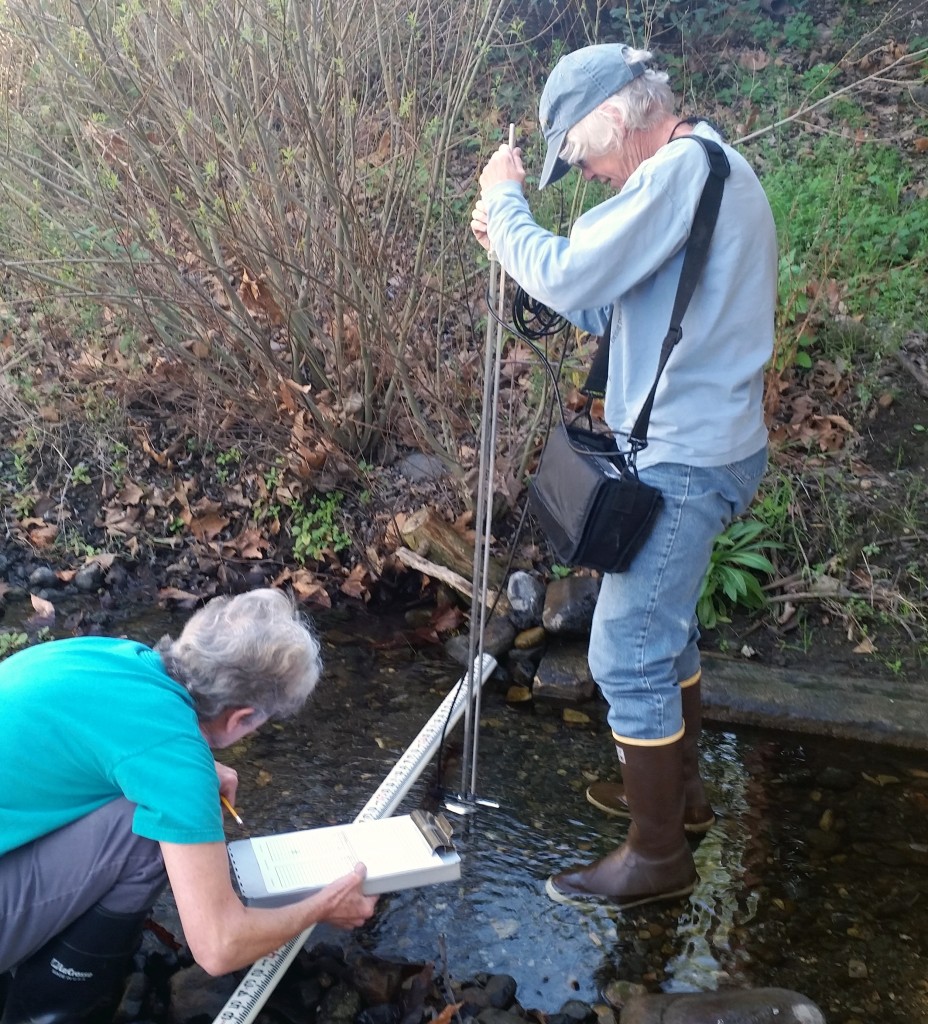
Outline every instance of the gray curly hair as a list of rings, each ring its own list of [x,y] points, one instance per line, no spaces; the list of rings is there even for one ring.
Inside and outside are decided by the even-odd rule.
[[[295,713],[314,690],[321,673],[320,645],[309,622],[299,612],[292,597],[279,590],[264,587],[235,597],[216,597],[191,617],[176,641],[165,635],[156,646],[168,674],[186,688],[193,698],[200,721],[211,721],[227,709],[250,707],[267,717],[281,717]]]

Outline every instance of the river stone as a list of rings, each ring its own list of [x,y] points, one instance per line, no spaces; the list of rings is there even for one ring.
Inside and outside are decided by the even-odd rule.
[[[512,976],[504,974],[495,974],[488,979],[485,988],[491,1007],[499,1009],[509,1009],[513,1004],[518,984]]]
[[[461,1004],[461,1015],[465,1017],[479,1015],[482,1010],[492,1007],[490,997],[484,988],[474,985],[470,985],[463,988],[460,993],[459,1000]]]
[[[576,999],[572,999],[565,1002],[556,1015],[576,1024],[592,1024],[598,1019],[595,1010],[586,1003]]]
[[[220,1012],[237,987],[240,979],[240,974],[227,974],[216,977],[210,975],[199,966],[195,964],[179,970],[170,977],[170,1021],[174,1024],[180,1024],[200,1015],[215,1018]]]
[[[543,583],[531,574],[523,571],[516,571],[509,578],[507,585],[507,595],[510,604],[509,618],[517,630],[523,630],[537,626],[541,623],[545,599],[545,588]]]
[[[506,666],[514,683],[520,685],[531,686],[544,649],[539,647],[532,650],[521,650],[514,648],[507,653],[506,660]]]
[[[518,1015],[516,1013],[493,1007],[489,1007],[482,1010],[474,1019],[481,1024],[524,1024],[526,1018]]]
[[[729,990],[692,994],[650,995],[632,998],[625,1004],[620,1017],[621,1024],[826,1024],[821,1009],[800,993],[778,988],[752,990]]]
[[[514,641],[514,647],[519,650],[527,651],[543,647],[546,637],[546,632],[542,626],[537,626],[532,628],[526,629],[518,633]]]
[[[536,699],[550,699],[572,701],[570,702],[590,700],[595,691],[595,684],[588,667],[586,647],[584,644],[569,644],[549,650],[542,659],[535,674],[533,694]]]
[[[55,588],[59,587],[61,581],[55,572],[49,567],[41,566],[32,571],[28,578],[30,588],[35,589]]]
[[[95,593],[102,587],[104,580],[104,571],[102,567],[99,563],[94,562],[83,566],[75,572],[74,583],[78,590],[84,593]]]
[[[442,459],[437,456],[418,452],[413,452],[398,462],[397,469],[408,480],[412,482],[418,482],[437,481],[447,476],[447,468]]]
[[[361,955],[351,961],[352,982],[366,1004],[373,1005],[393,1002],[399,992],[405,974],[409,972],[409,965],[398,963],[377,957]]]
[[[338,982],[326,991],[319,1005],[317,1019],[328,1024],[354,1024],[355,1018],[362,1008],[360,994],[353,988],[346,984]]]
[[[569,636],[588,636],[601,581],[592,577],[578,577],[572,576],[553,581],[547,588],[542,620],[545,628],[550,634]]]
[[[507,618],[493,617],[487,623],[484,631],[483,642],[484,651],[497,659],[511,648],[515,635],[515,628]],[[446,650],[450,657],[457,663],[465,666],[469,666],[469,652],[470,640],[468,636],[463,634],[449,639],[446,644]]]

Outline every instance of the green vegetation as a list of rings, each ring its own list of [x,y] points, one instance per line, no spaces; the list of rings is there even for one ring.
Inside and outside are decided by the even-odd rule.
[[[337,554],[351,547],[351,538],[346,529],[341,508],[345,495],[336,491],[325,495],[315,495],[305,504],[295,499],[291,504],[291,533],[294,558],[303,565],[307,560],[320,561],[327,552]]]
[[[56,544],[87,551],[158,530],[179,545],[188,535],[194,509],[230,500],[220,515],[290,542],[295,559],[315,562],[350,549],[352,515],[376,522],[379,467],[398,450],[416,448],[439,455],[453,473],[440,500],[451,518],[468,506],[480,404],[487,263],[466,234],[478,165],[514,122],[531,176],[542,155],[535,114],[540,82],[562,50],[618,38],[655,49],[681,97],[683,110],[715,119],[760,173],[776,217],[781,244],[776,352],[769,371],[770,421],[778,435],[771,471],[749,521],[721,540],[703,596],[704,623],[756,605],[764,553],[779,543],[778,576],[800,576],[805,587],[865,567],[895,600],[870,611],[917,623],[921,599],[901,592],[903,576],[877,567],[900,532],[925,533],[924,494],[905,494],[876,522],[866,522],[851,469],[857,426],[889,400],[883,370],[911,332],[921,330],[928,293],[928,220],[922,171],[928,122],[910,87],[928,82],[924,45],[893,10],[874,18],[870,4],[839,0],[827,27],[812,0],[793,0],[783,17],[769,17],[759,0],[639,0],[601,5],[578,0],[420,0],[400,17],[395,0],[320,0],[308,21],[292,0],[236,0],[231,5],[24,0],[0,6],[0,128],[0,228],[5,276],[0,289],[0,413],[12,436],[0,458],[0,503],[16,524],[30,520],[40,500],[53,492],[63,515],[94,486],[113,503],[113,534],[83,542],[67,521]],[[549,387],[531,358],[514,357],[497,457],[514,507],[545,422]],[[541,222],[562,231],[605,192],[574,177],[529,199]],[[587,359],[582,338],[565,359],[565,381],[577,383]],[[898,439],[897,470],[926,430],[918,420]],[[913,555],[912,594],[928,571]]]
[[[779,545],[764,537],[765,523],[755,520],[740,520],[731,524],[716,542],[697,606],[697,614],[701,625],[710,630],[720,622],[730,622],[730,611],[741,608],[755,610],[765,607],[766,599],[756,574],[773,574],[774,566],[764,552]]]

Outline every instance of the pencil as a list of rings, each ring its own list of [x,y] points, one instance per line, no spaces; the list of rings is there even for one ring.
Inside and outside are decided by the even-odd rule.
[[[242,819],[239,815],[236,810],[230,802],[224,795],[220,795],[221,802],[234,819],[239,825],[243,825],[244,823]]]

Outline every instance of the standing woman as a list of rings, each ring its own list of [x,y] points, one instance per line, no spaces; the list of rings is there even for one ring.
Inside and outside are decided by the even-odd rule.
[[[650,421],[647,446],[637,458],[641,479],[659,489],[664,499],[653,530],[627,573],[604,575],[591,630],[589,656],[591,671],[606,700],[624,783],[592,787],[587,797],[603,809],[632,818],[625,844],[593,864],[570,868],[548,879],[547,894],[561,903],[602,896],[625,908],[691,893],[698,878],[685,831],[706,831],[715,820],[699,775],[700,663],[695,609],[715,539],[748,506],[765,471],[767,438],[762,407],[763,369],[773,347],[777,260],[775,229],[768,201],[752,169],[704,120],[677,117],[667,74],[650,69],[651,53],[618,44],[589,46],[564,56],[553,69],[542,93],[539,115],[547,149],[538,186],[543,188],[577,166],[585,179],[610,185],[617,193],[580,217],[566,238],[544,230],[533,218],[522,190],[525,175],[520,150],[502,144],[480,174],[481,195],[472,214],[471,232],[526,292],[594,335],[612,328],[604,417],[622,449],[653,382],[696,209],[710,168],[702,147],[683,138],[692,133],[721,144],[731,167],[706,263],[682,323],[683,335],[661,377]]]

